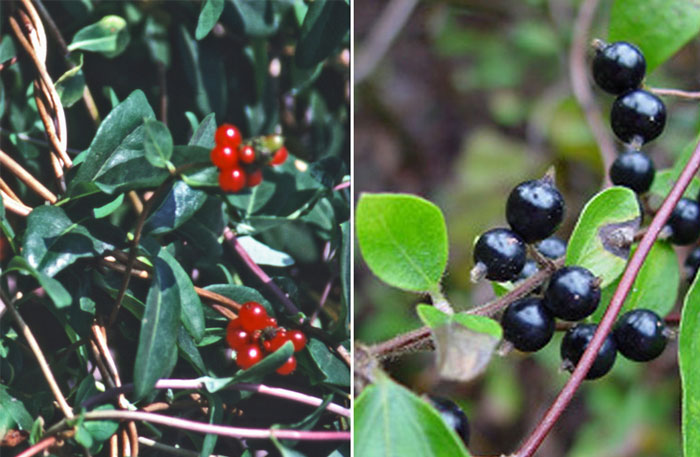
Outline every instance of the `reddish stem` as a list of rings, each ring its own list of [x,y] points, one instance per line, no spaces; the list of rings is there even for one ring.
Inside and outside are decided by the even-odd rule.
[[[42,440],[34,445],[30,447],[21,453],[16,456],[18,457],[30,457],[40,453],[55,444],[57,440],[55,437],[51,436]]]
[[[617,317],[641,267],[652,246],[677,203],[680,199],[691,180],[700,167],[700,143],[699,143],[678,179],[650,224],[637,249],[630,260],[621,278],[619,284],[601,321],[590,343],[568,381],[535,429],[522,446],[513,456],[518,457],[531,457],[536,451],[556,422],[572,398],[585,377],[606,337],[610,331]]]

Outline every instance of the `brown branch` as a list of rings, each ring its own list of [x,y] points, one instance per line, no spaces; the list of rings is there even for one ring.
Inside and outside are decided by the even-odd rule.
[[[671,96],[676,97],[687,100],[700,100],[700,92],[696,91],[685,91],[677,89],[665,88],[661,88],[647,87],[647,90],[657,95],[662,96]]]
[[[50,436],[40,441],[34,445],[30,447],[21,453],[16,456],[18,457],[31,457],[40,453],[46,450],[57,443],[57,437]]]
[[[586,55],[588,47],[588,33],[594,18],[594,14],[598,4],[598,0],[586,0],[581,4],[574,26],[574,35],[570,51],[569,64],[572,89],[575,97],[582,109],[600,150],[604,170],[608,170],[616,158],[616,150],[615,145],[604,123],[599,109],[594,99],[593,92],[587,79],[588,69],[586,62]],[[604,173],[604,188],[611,184],[607,173]]]
[[[14,200],[2,190],[0,190],[3,200],[3,204],[5,208],[14,213],[26,217],[31,213],[32,210],[33,209],[21,203]]]
[[[676,182],[651,222],[645,234],[627,265],[608,307],[593,337],[569,379],[553,403],[535,429],[516,453],[515,457],[531,457],[536,451],[571,400],[587,374],[616,319],[647,255],[683,193],[700,167],[700,142],[693,153]]]
[[[57,201],[57,197],[27,171],[18,163],[2,150],[0,150],[0,164],[6,167],[29,187],[43,198],[53,204]]]

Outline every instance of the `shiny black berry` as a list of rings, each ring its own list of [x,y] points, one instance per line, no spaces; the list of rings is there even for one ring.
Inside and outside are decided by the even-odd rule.
[[[654,178],[655,172],[655,168],[652,160],[642,152],[638,150],[629,150],[618,156],[611,166],[609,174],[611,180],[614,184],[624,186],[632,189],[637,193],[643,193],[649,190]]]
[[[496,228],[483,233],[475,244],[473,256],[478,269],[480,263],[485,269],[485,277],[490,280],[501,281],[508,281],[517,278],[525,263],[526,259],[526,248],[523,239],[517,234],[509,229],[501,228]]]
[[[518,279],[524,280],[532,276],[537,273],[539,269],[536,262],[531,259],[527,259],[525,264],[518,277]]]
[[[538,243],[536,247],[539,252],[546,257],[554,260],[561,257],[565,256],[567,246],[566,242],[559,238],[555,236],[551,236]]]
[[[502,316],[501,321],[505,339],[513,344],[515,348],[525,352],[532,352],[541,349],[551,340],[555,327],[554,317],[544,305],[542,299],[534,297],[528,297],[516,301],[510,304]]]
[[[695,247],[688,255],[684,263],[686,279],[690,282],[693,281],[700,267],[700,247]]]
[[[637,138],[643,143],[649,142],[659,136],[664,129],[666,118],[666,109],[664,104],[655,94],[642,90],[633,90],[620,95],[613,104],[610,119],[613,131],[622,142],[629,143]]]
[[[513,230],[522,236],[525,241],[529,243],[546,238],[554,232],[563,219],[565,208],[564,200],[561,194],[554,185],[550,176],[542,179],[524,182],[515,187],[510,194],[506,204],[506,219]]]
[[[693,243],[700,235],[700,205],[697,201],[686,198],[681,198],[678,202],[667,222],[667,226],[671,232],[670,239],[672,243],[680,245],[685,245]]]
[[[462,440],[466,447],[468,445],[470,436],[468,418],[461,408],[454,402],[448,399],[431,395],[427,397],[431,404],[440,414],[444,422],[449,426],[454,429],[457,434]]]
[[[545,304],[555,317],[570,321],[577,321],[592,314],[599,304],[601,293],[598,280],[588,269],[577,266],[567,266],[556,271],[551,278],[545,296]]]
[[[646,68],[645,58],[639,49],[635,46],[623,41],[612,43],[597,51],[593,61],[593,76],[599,87],[608,92],[616,95],[631,89],[639,87],[644,77]]]
[[[561,356],[566,368],[572,372],[591,340],[597,328],[597,324],[580,324],[573,327],[566,332],[561,344]],[[616,358],[617,350],[615,340],[609,334],[604,341],[597,355],[586,376],[586,379],[596,379],[606,374],[613,366]]]
[[[645,309],[635,309],[624,314],[619,320],[615,326],[613,333],[619,351],[624,357],[636,361],[649,361],[659,356],[663,351],[667,342],[667,338],[665,334],[665,326],[663,321],[655,312]]]

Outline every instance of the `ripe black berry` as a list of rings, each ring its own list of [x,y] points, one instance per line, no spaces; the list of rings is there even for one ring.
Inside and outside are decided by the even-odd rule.
[[[552,275],[545,296],[545,304],[555,317],[570,321],[577,321],[592,314],[596,309],[599,303],[601,293],[597,278],[587,269],[577,266],[568,266],[560,269]]]
[[[658,97],[651,93],[643,90],[632,90],[621,95],[616,99],[612,107],[610,119],[612,128],[619,139],[626,143],[630,143],[638,137],[641,142],[645,143],[654,139],[660,135],[665,125],[666,117],[666,109],[664,104]]]
[[[572,372],[591,340],[597,328],[597,324],[580,324],[573,327],[567,331],[562,341],[561,348],[561,356],[567,369]],[[612,367],[615,361],[617,350],[615,341],[609,334],[604,341],[597,355],[586,376],[586,379],[596,379],[606,374]]]
[[[550,177],[546,177],[542,179],[524,182],[515,187],[509,196],[506,206],[506,218],[512,229],[523,237],[528,243],[544,239],[554,232],[563,219],[565,207],[564,200],[561,194],[554,185]]]
[[[609,173],[611,181],[615,184],[629,187],[637,193],[644,193],[650,188],[655,174],[655,168],[652,160],[646,155],[638,150],[629,150],[618,156],[611,166]]]
[[[539,270],[537,264],[534,260],[528,259],[522,269],[517,279],[523,280],[528,278],[536,274]]]
[[[593,76],[597,84],[605,91],[614,94],[619,94],[628,90],[637,88],[641,83],[645,73],[646,66],[645,58],[639,49],[635,46],[623,41],[612,43],[597,51],[593,61]]]
[[[667,339],[664,333],[665,326],[662,320],[655,312],[645,309],[635,309],[624,314],[619,320],[615,326],[613,333],[619,352],[627,358],[636,361],[649,361],[659,356],[663,351],[666,345]]]
[[[686,198],[681,198],[678,202],[667,222],[667,226],[671,231],[670,239],[673,244],[685,245],[693,243],[700,235],[700,205],[694,200]]]
[[[554,260],[561,257],[565,256],[567,246],[566,242],[559,238],[555,236],[551,236],[538,243],[536,247],[539,252],[546,257]]]
[[[498,281],[508,281],[516,278],[524,266],[526,258],[526,252],[525,243],[519,235],[509,229],[501,228],[496,228],[483,233],[475,244],[473,256],[478,269],[480,263],[485,270],[487,279]]]
[[[460,407],[454,402],[448,399],[431,395],[427,397],[431,404],[440,414],[444,422],[449,426],[453,428],[466,446],[468,446],[470,436],[468,420],[466,415]]]
[[[686,279],[690,282],[693,281],[700,267],[700,247],[696,247],[689,253],[684,263]],[[523,271],[526,269],[524,267]]]
[[[534,297],[529,297],[512,302],[503,314],[501,321],[505,339],[511,342],[515,348],[527,352],[537,351],[545,346],[551,340],[555,327],[554,317],[544,305],[542,299]]]

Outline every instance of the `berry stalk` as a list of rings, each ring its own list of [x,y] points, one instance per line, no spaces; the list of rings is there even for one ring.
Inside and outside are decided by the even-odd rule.
[[[700,168],[700,143],[699,143],[678,179],[653,219],[626,268],[615,292],[594,336],[568,381],[529,437],[521,447],[513,456],[518,457],[531,457],[536,451],[573,397],[593,363],[605,339],[612,328],[618,315],[642,265],[652,246],[693,177]]]

